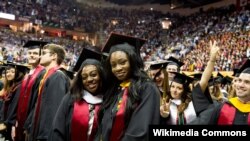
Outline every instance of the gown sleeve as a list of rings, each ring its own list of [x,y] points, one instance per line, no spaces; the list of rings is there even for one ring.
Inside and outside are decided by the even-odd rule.
[[[156,85],[155,85],[151,82],[145,82],[145,83],[140,92],[139,95],[141,95],[141,101],[133,113],[131,117],[130,122],[126,130],[122,139],[122,141],[143,141],[148,140],[148,137],[149,125],[156,125],[160,123],[160,93]]]

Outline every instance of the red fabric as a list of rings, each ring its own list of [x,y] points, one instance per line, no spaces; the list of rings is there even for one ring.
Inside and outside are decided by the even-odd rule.
[[[231,105],[225,103],[225,105],[224,103],[221,109],[218,121],[218,125],[232,125],[235,117],[236,111],[236,110],[233,106],[229,106]]]
[[[232,125],[235,117],[236,111],[235,107],[232,106],[226,103],[222,106],[220,113],[218,121],[218,125]],[[248,113],[248,117],[247,122],[249,126],[250,124],[250,113]]]
[[[250,113],[248,113],[248,123],[250,126]]]
[[[82,100],[74,103],[74,107],[71,124],[71,140],[74,141],[93,141],[97,130],[97,113],[99,109],[99,105],[95,105],[94,120],[92,130],[88,140],[88,136],[89,120],[89,104]]]
[[[128,96],[128,88],[125,88],[124,91],[122,98],[122,102],[119,109],[118,110],[115,117],[113,125],[111,134],[110,139],[110,141],[120,141],[121,137],[122,137],[125,126],[125,114],[126,104]]]
[[[47,78],[48,78],[57,71],[60,67],[58,66],[54,67],[50,69],[49,69],[47,73],[45,73],[43,78],[40,82],[39,89],[41,84],[41,89],[38,93],[38,97],[35,109],[35,116],[34,123],[34,127],[33,131],[36,131],[36,128],[38,124],[39,113],[40,111],[41,101],[43,88],[46,82]]]
[[[40,72],[45,68],[39,64],[35,69],[33,74],[26,77],[24,79],[22,82],[21,87],[20,94],[18,102],[17,113],[17,119],[18,125],[16,129],[16,136],[15,140],[18,141],[26,140],[25,139],[25,137],[23,133],[24,131],[23,129],[24,123],[27,117],[27,113],[29,101],[30,96],[32,88],[34,84],[35,80]]]

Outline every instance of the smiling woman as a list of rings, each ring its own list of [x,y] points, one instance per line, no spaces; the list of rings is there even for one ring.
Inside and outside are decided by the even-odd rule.
[[[83,140],[88,141],[93,141],[95,135],[98,127],[97,116],[102,99],[105,87],[105,75],[103,67],[100,61],[101,57],[100,52],[97,52],[84,48],[81,53],[74,69],[77,73],[72,82],[70,90],[70,94],[65,95],[61,104],[54,119],[53,128],[52,132],[50,135],[49,140],[54,141],[79,141]]]
[[[96,140],[111,141],[119,141],[121,140],[126,141],[143,140],[147,140],[149,125],[154,124],[159,124],[160,116],[159,117],[160,94],[157,87],[151,80],[143,70],[143,63],[138,50],[142,46],[144,41],[140,39],[116,34],[111,34],[110,38],[104,47],[103,51],[107,51],[109,55],[106,61],[106,67],[108,82],[109,82],[105,96],[105,100],[100,110],[99,119],[100,129],[96,138]]]

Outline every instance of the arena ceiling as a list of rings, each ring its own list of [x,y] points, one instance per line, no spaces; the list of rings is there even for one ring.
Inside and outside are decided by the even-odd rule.
[[[221,0],[104,0],[106,1],[117,4],[122,5],[136,5],[149,4],[147,3],[154,4],[172,4],[179,5],[178,7],[186,8],[190,7],[188,8],[193,8],[206,5],[209,4],[220,1],[223,1]]]

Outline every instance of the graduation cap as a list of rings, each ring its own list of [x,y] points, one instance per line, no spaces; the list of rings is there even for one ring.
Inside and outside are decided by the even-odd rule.
[[[34,49],[39,48],[40,50],[39,51],[39,55],[41,55],[41,51],[42,47],[48,43],[49,42],[34,40],[30,40],[26,42],[23,47],[26,48],[30,49]]]
[[[13,62],[8,62],[5,64],[6,68],[11,67],[16,69],[21,72],[26,73],[31,69],[27,66],[21,64],[11,63]]]
[[[250,68],[250,59],[247,59],[244,63],[240,68],[238,72],[239,74],[242,73],[242,70],[243,72],[246,68]]]
[[[67,70],[63,68],[60,68],[61,71],[65,73],[63,74],[65,74],[72,80],[74,77],[74,72],[72,71]]]
[[[232,80],[234,79],[228,76],[227,76],[223,78],[221,82],[223,85],[230,84],[231,84]]]
[[[188,85],[194,81],[194,78],[187,76],[187,75],[176,72],[172,72],[176,75],[175,76],[172,81],[185,85]]]
[[[184,63],[175,58],[171,56],[172,57],[168,57],[170,58],[167,60],[172,62],[167,65],[175,65],[179,68],[184,65]]]
[[[163,61],[161,62],[157,62],[150,65],[150,70],[155,70],[159,69],[164,68],[168,65],[169,62],[170,64],[170,61]]]
[[[127,43],[132,46],[135,47],[136,52],[139,56],[140,54],[140,49],[146,41],[145,39],[129,36],[119,34],[112,32],[109,37],[106,43],[102,49],[102,52],[105,53],[109,53],[110,50],[112,46],[114,46],[120,44]]]
[[[222,78],[218,76],[216,77],[211,76],[211,77],[208,82],[208,86],[212,86],[216,84],[221,83],[222,79]]]
[[[191,76],[195,79],[193,80],[200,80],[202,76],[202,73],[195,73],[189,76]]]
[[[98,50],[92,50],[85,48],[83,48],[81,53],[77,61],[75,67],[74,65],[73,71],[76,71],[77,72],[80,68],[82,64],[83,61],[87,59],[95,59],[101,61],[102,57],[101,52]]]
[[[40,49],[49,42],[34,40],[30,40],[26,42],[23,47],[30,49],[40,48]]]

